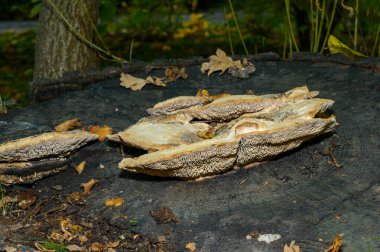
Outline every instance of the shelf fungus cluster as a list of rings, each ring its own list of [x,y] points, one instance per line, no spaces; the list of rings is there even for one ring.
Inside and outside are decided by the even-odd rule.
[[[309,91],[307,86],[298,87],[281,94],[255,95],[230,95],[226,94],[215,96],[188,96],[176,97],[159,103],[147,110],[150,116],[143,118],[122,132],[107,136],[109,140],[146,150],[147,154],[132,158],[124,158],[119,164],[120,168],[132,172],[164,177],[173,177],[185,179],[192,179],[219,174],[237,167],[242,167],[257,162],[267,160],[299,146],[304,142],[323,134],[331,131],[338,125],[334,115],[329,115],[326,111],[334,104],[332,100],[317,98],[318,91]]]
[[[68,164],[67,157],[81,147],[92,141],[97,139],[98,135],[89,133],[85,131],[75,130],[66,132],[51,132],[19,139],[0,144],[0,182],[6,185],[22,183],[30,183],[49,175],[55,174],[66,169]]]

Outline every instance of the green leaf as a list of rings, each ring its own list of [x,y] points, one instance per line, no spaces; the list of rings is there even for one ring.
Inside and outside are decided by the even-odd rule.
[[[328,47],[330,51],[331,54],[334,54],[339,53],[345,56],[354,60],[356,60],[362,57],[369,57],[365,55],[350,48],[335,37],[336,36],[330,35],[328,41]]]
[[[43,242],[39,244],[44,247],[46,249],[51,250],[55,250],[57,252],[66,252],[70,251],[66,249],[65,246],[66,245],[63,245],[51,242]]]

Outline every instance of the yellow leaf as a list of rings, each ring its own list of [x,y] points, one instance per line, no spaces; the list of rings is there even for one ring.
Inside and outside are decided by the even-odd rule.
[[[73,118],[75,119],[68,120],[56,126],[55,129],[56,132],[62,132],[71,130],[82,125],[80,123],[79,121],[81,120],[78,118]]]
[[[295,241],[292,241],[289,246],[286,243],[284,246],[283,252],[301,252],[301,251],[298,245],[295,245]]]
[[[106,136],[112,134],[112,128],[107,125],[102,126],[104,127],[96,126],[90,126],[89,128],[89,132],[98,135],[98,140],[100,141],[104,141],[106,138]]]
[[[86,163],[86,161],[82,161],[81,163],[77,165],[75,169],[76,169],[77,173],[80,174],[82,173],[85,167]]]
[[[88,182],[84,183],[83,183],[80,185],[84,188],[84,192],[82,193],[87,194],[89,194],[90,193],[93,186],[98,183],[98,180],[95,180],[93,179]]]
[[[213,72],[220,71],[222,72],[219,74],[223,74],[228,68],[232,68],[233,67],[239,69],[243,67],[241,62],[240,60],[236,61],[233,61],[232,58],[227,56],[225,52],[220,49],[217,49],[216,54],[209,57],[209,62],[202,63],[201,69],[202,73],[208,72],[209,77]]]
[[[331,54],[335,54],[338,53],[342,54],[347,57],[355,60],[360,58],[361,57],[367,57],[367,56],[350,48],[336,38],[335,36],[331,35],[330,34],[328,41],[328,47],[330,51]]]
[[[124,203],[124,199],[123,199],[119,197],[117,197],[113,198],[107,199],[105,204],[107,205],[105,206],[113,206],[117,207],[122,205]]]
[[[324,251],[327,252],[338,252],[340,249],[343,243],[342,236],[340,235],[336,235],[335,239],[332,246],[331,246],[326,250]]]
[[[140,90],[148,83],[149,83],[147,80],[135,77],[131,75],[127,74],[121,73],[120,81],[121,81],[120,85],[133,90],[133,91]]]
[[[193,242],[189,243],[186,244],[186,249],[191,250],[189,251],[194,252],[196,249],[196,244]]]
[[[207,90],[203,89],[202,90],[198,90],[197,94],[195,95],[198,97],[209,97],[209,92]]]

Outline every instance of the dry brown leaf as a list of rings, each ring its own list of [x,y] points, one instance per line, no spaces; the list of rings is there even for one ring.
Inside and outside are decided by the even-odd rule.
[[[120,81],[121,81],[120,85],[124,87],[132,89],[133,91],[140,90],[148,83],[148,81],[144,79],[135,77],[131,75],[127,74],[121,73]]]
[[[107,245],[108,248],[115,248],[120,245],[120,241],[115,241],[113,242],[108,242]]]
[[[82,161],[81,163],[77,165],[75,169],[76,169],[77,173],[80,174],[82,173],[85,167],[86,163],[86,161]]]
[[[91,244],[91,251],[99,252],[103,250],[104,246],[100,243],[99,242],[95,242]]]
[[[93,186],[98,183],[98,180],[91,179],[91,180],[85,183],[83,183],[80,185],[84,188],[84,192],[82,193],[87,194],[89,194],[90,193]]]
[[[65,240],[65,238],[63,234],[56,232],[58,231],[53,230],[50,236],[48,236],[48,239],[54,241],[58,243],[63,243]]]
[[[107,125],[105,125],[102,127],[101,127],[97,125],[95,126],[90,126],[89,128],[89,132],[98,135],[98,140],[100,141],[104,141],[106,138],[106,136],[112,134],[112,128]]]
[[[209,62],[202,63],[201,69],[202,73],[204,73],[208,71],[208,76],[210,76],[213,72],[220,71],[222,72],[219,74],[223,74],[227,69],[232,67],[240,69],[243,67],[241,62],[240,60],[236,61],[233,61],[232,58],[227,56],[225,52],[220,49],[217,49],[216,54],[209,57]]]
[[[167,79],[168,82],[171,82],[176,80],[181,77],[181,78],[186,79],[188,78],[188,76],[186,72],[184,66],[183,68],[173,67],[167,67],[169,68],[165,68],[165,75]]]
[[[82,196],[81,192],[74,192],[72,193],[67,195],[66,198],[70,200],[74,200],[76,201],[80,200]]]
[[[327,252],[338,252],[340,249],[343,243],[343,240],[341,235],[336,235],[335,240],[334,239],[333,245],[332,245],[326,250],[324,251]]]
[[[165,87],[166,85],[160,78],[156,77],[155,81],[154,79],[154,84],[158,86],[162,86]]]
[[[150,211],[150,215],[154,218],[157,223],[160,224],[172,222],[174,222],[178,223],[178,221],[176,217],[170,208],[165,207],[161,207],[161,208],[154,210]]]
[[[65,247],[67,248],[66,249],[70,251],[83,251],[86,249],[82,247],[80,247],[77,245],[69,245]]]
[[[108,248],[107,251],[108,252],[118,252],[116,250],[112,248]]]
[[[289,246],[286,244],[285,243],[283,252],[301,252],[301,251],[298,245],[295,245],[295,241],[292,241]]]
[[[78,240],[80,243],[80,245],[84,245],[88,240],[89,239],[85,236],[83,235],[79,235],[81,236],[78,236]]]
[[[23,210],[25,210],[27,209],[35,203],[37,199],[37,195],[36,194],[33,190],[29,189],[28,190],[20,192],[18,195],[17,200],[18,198],[18,207]]]
[[[193,242],[189,243],[187,243],[185,248],[191,251],[192,252],[194,252],[196,249],[196,244]]]
[[[68,120],[56,126],[55,129],[56,132],[63,132],[68,131],[81,126],[79,118],[73,118],[75,119]]]
[[[117,197],[113,198],[107,199],[105,204],[107,205],[105,206],[113,206],[117,207],[122,205],[124,203],[124,199],[123,199],[119,197]]]

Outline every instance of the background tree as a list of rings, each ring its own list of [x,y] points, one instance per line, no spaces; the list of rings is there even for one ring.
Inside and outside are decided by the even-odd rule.
[[[92,26],[98,20],[99,10],[99,0],[77,0],[73,1],[51,0],[43,0],[39,17],[39,28],[37,32],[33,80],[30,85],[30,90],[33,98],[39,91],[44,89],[43,80],[50,79],[56,79],[62,77],[65,72],[74,71],[82,71],[92,67],[97,67],[99,63],[99,57],[95,50],[84,43],[72,30],[73,29],[84,38],[92,43],[96,39],[96,34]],[[71,28],[63,21],[65,19],[70,22]]]

